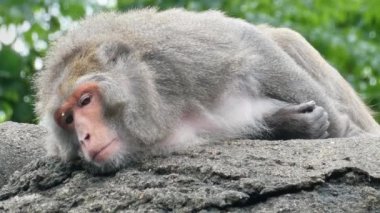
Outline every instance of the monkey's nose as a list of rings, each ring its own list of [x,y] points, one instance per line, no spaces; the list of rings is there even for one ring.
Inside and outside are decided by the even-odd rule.
[[[81,140],[80,141],[80,142],[82,145],[88,143],[90,140],[90,134],[86,133],[88,134],[85,134],[85,137]]]
[[[90,138],[90,134],[86,134],[86,135],[84,139],[85,140],[89,140]]]

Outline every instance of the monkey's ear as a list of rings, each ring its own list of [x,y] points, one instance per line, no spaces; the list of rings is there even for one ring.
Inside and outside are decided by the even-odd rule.
[[[102,43],[99,48],[98,53],[100,60],[104,63],[116,63],[118,60],[127,58],[130,52],[130,50],[128,46],[120,41],[108,41],[103,43]]]

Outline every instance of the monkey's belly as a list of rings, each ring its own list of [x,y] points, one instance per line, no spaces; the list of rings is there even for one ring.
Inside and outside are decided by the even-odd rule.
[[[259,129],[263,128],[262,122],[264,114],[271,112],[275,107],[271,101],[266,99],[257,99],[246,96],[230,96],[221,100],[215,109],[205,110],[200,112],[187,114],[183,116],[179,123],[174,130],[171,135],[161,142],[162,145],[174,146],[177,145],[189,145],[201,143],[204,138],[211,139],[222,139],[235,138],[245,134],[249,134]]]

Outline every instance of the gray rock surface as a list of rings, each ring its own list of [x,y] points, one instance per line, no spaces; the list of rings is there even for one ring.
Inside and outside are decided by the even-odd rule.
[[[16,170],[20,169],[35,158],[35,156],[40,156],[44,153],[42,137],[47,132],[40,127],[34,125],[24,124],[20,124],[12,122],[7,122],[0,125],[0,187],[4,185],[7,181],[9,176]]]
[[[137,164],[113,174],[98,176],[88,173],[80,162],[62,163],[56,159],[43,157],[32,161],[21,169],[19,164],[14,164],[17,170],[0,190],[0,211],[11,212],[93,212],[142,211],[165,212],[169,211],[182,212],[214,211],[259,212],[380,212],[380,138],[354,138],[350,139],[272,141],[235,141],[199,146],[167,156],[159,156],[148,158]],[[0,125],[1,143],[2,150],[9,146],[8,153],[17,153],[14,146],[2,145],[23,142],[37,146],[43,131],[37,126],[11,123]],[[19,157],[23,163],[31,157],[39,152],[31,152],[29,156]],[[0,164],[1,168],[9,168],[6,158]]]

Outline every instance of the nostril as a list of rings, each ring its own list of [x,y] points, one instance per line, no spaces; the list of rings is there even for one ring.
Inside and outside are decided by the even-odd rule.
[[[79,141],[79,142],[81,145],[85,145],[85,144],[90,142],[90,134],[85,134],[84,137],[82,137]]]
[[[87,133],[84,139],[85,140],[89,140],[90,139],[90,135],[88,134]]]

